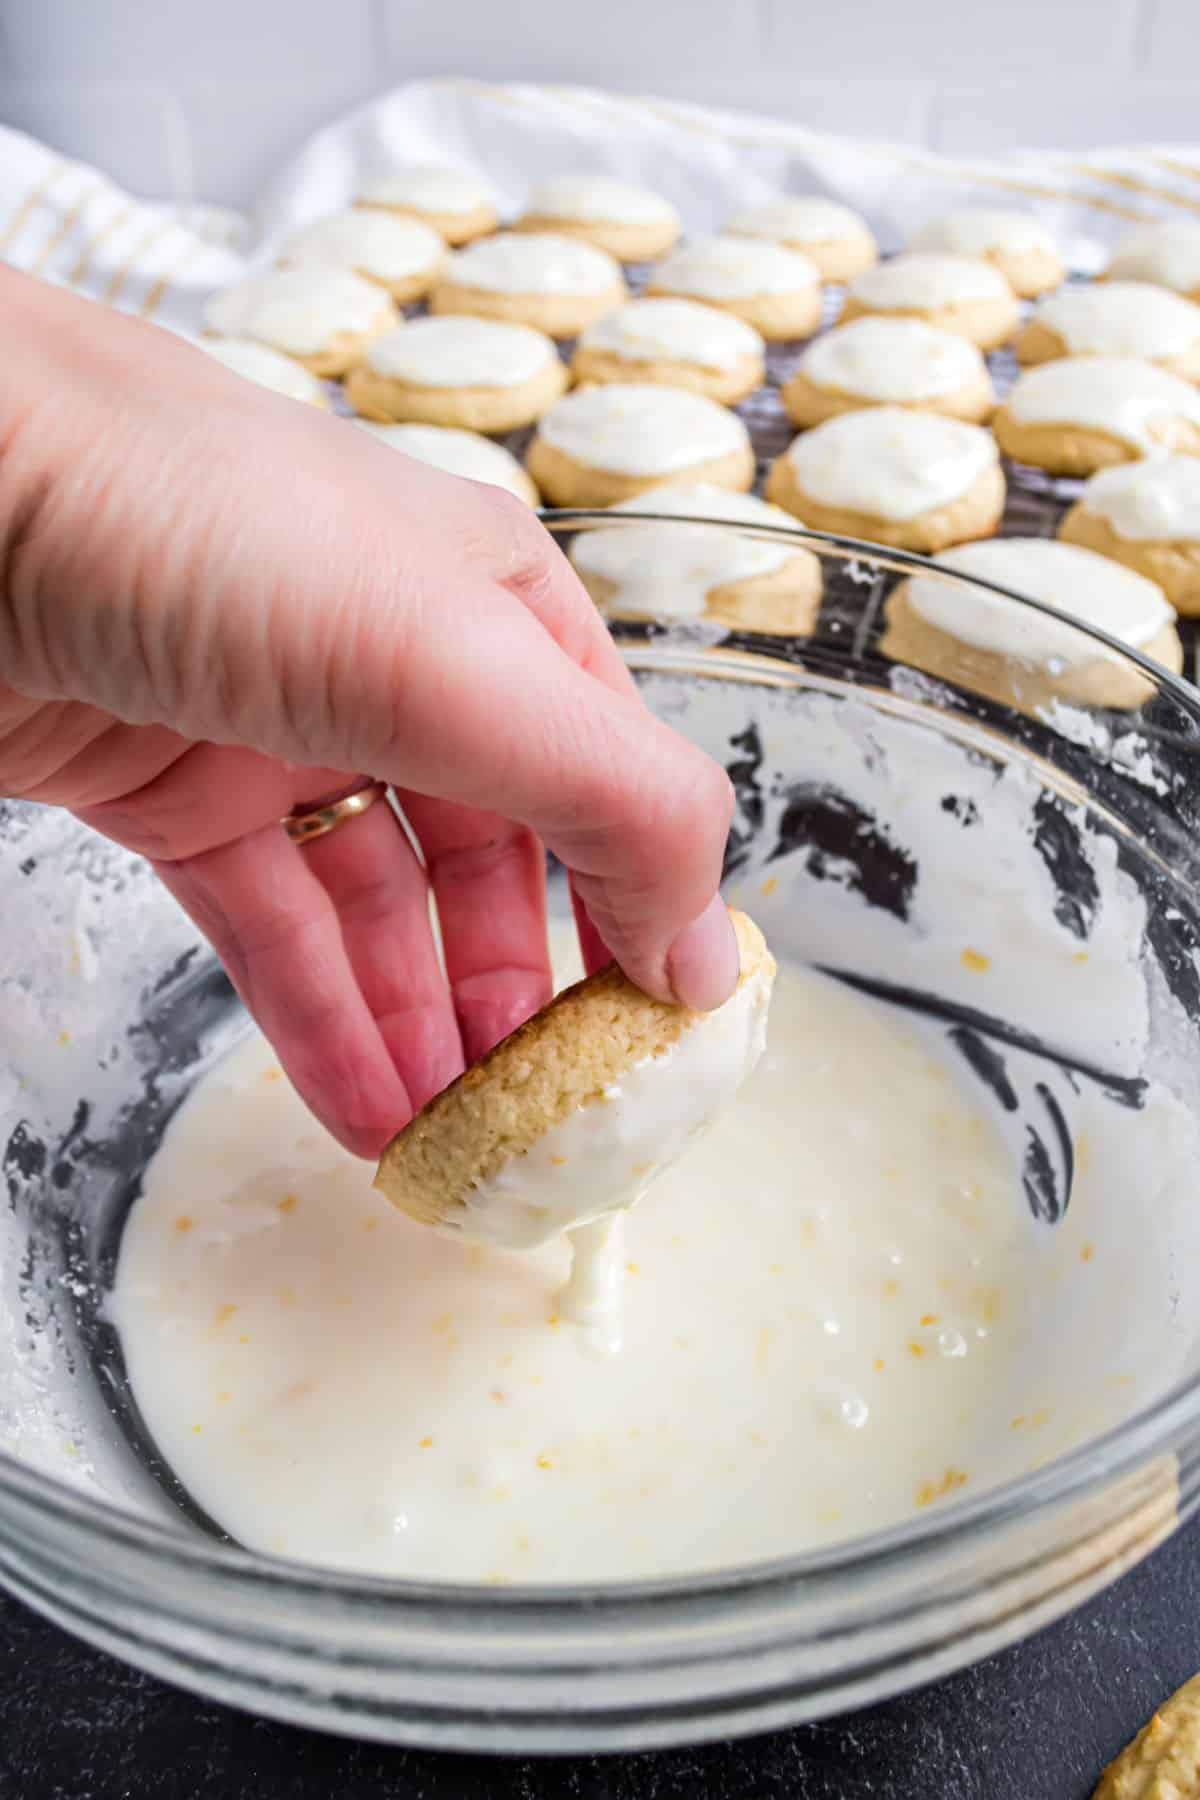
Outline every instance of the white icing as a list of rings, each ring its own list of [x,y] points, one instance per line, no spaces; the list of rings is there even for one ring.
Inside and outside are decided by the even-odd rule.
[[[438,387],[474,386],[511,387],[536,377],[557,354],[552,341],[543,334],[525,325],[455,315],[418,318],[375,340],[366,352],[369,366],[379,374],[423,386]]]
[[[1118,244],[1108,270],[1109,277],[1148,281],[1186,293],[1200,288],[1200,222],[1184,221],[1163,221],[1137,228]]]
[[[464,171],[440,166],[415,165],[391,171],[366,183],[360,191],[360,202],[382,206],[409,207],[432,214],[465,215],[494,206],[494,197],[486,184],[477,177]]]
[[[651,190],[604,175],[567,174],[540,181],[533,189],[526,205],[527,213],[556,219],[654,225],[680,225],[679,215],[671,204]]]
[[[1118,563],[1071,544],[1036,538],[983,540],[951,548],[935,559],[946,568],[994,582],[1052,606],[1135,647],[1145,647],[1175,615],[1157,585]],[[1065,625],[1014,605],[1010,600],[978,589],[969,590],[927,576],[912,578],[906,591],[911,606],[927,623],[959,640],[994,653],[1062,667],[1079,667],[1104,657],[1105,651]]]
[[[205,327],[218,335],[248,337],[295,354],[315,354],[327,348],[332,340],[343,334],[364,334],[377,326],[389,303],[376,285],[349,270],[317,266],[273,270],[249,277],[212,297],[204,310]]]
[[[739,211],[725,227],[726,232],[735,235],[768,239],[789,244],[824,243],[869,240],[871,235],[862,219],[848,207],[819,196],[784,197]]]
[[[320,380],[290,357],[252,340],[231,337],[198,341],[198,347],[236,373],[279,394],[310,404],[325,405],[325,390]]]
[[[694,239],[679,247],[653,269],[651,285],[679,293],[720,300],[767,294],[804,292],[818,285],[820,277],[816,265],[801,253],[770,241],[736,236],[711,236]]]
[[[786,453],[804,493],[821,504],[892,520],[907,520],[946,505],[964,495],[998,459],[995,443],[988,431],[954,419],[884,405],[837,416],[797,438]]]
[[[942,253],[912,252],[885,261],[855,277],[848,285],[848,293],[864,305],[880,310],[912,308],[926,310],[973,300],[1011,300],[1011,290],[999,271],[982,259]]]
[[[1036,366],[1021,375],[1004,402],[1012,417],[1023,422],[1079,425],[1109,433],[1149,455],[1162,447],[1149,428],[1158,419],[1177,417],[1200,425],[1200,392],[1184,380],[1149,363],[1127,358],[1071,357]]]
[[[1082,502],[1087,511],[1105,518],[1118,536],[1131,541],[1177,541],[1200,542],[1200,458],[1185,456],[1162,456],[1108,468],[1094,475],[1084,488]]]
[[[1070,353],[1153,359],[1164,358],[1200,348],[1200,307],[1175,292],[1143,282],[1117,281],[1067,287],[1039,302],[1032,317],[1057,333]]]
[[[386,281],[433,271],[444,257],[445,247],[441,236],[419,221],[365,208],[324,217],[290,236],[280,249],[279,262],[298,266],[327,265],[351,268]]]
[[[529,500],[529,480],[517,459],[504,447],[470,431],[417,423],[379,424],[361,420],[357,423],[383,442],[414,458],[450,473],[500,487],[524,500]]]
[[[605,251],[574,238],[547,233],[520,232],[481,239],[450,256],[446,279],[470,288],[517,294],[586,295],[602,293],[622,284],[620,266]]]
[[[1017,254],[1042,253],[1054,257],[1057,253],[1052,233],[1033,215],[1025,212],[983,207],[957,209],[927,223],[913,237],[910,248],[914,251],[948,252],[970,256],[985,256],[990,250]]]
[[[586,329],[580,339],[580,348],[604,351],[630,361],[673,360],[716,370],[734,369],[744,358],[763,355],[763,339],[753,327],[731,314],[686,299],[646,298],[629,301]]]
[[[915,319],[866,315],[819,337],[806,350],[799,363],[800,370],[816,385],[882,401],[902,402],[937,397],[971,386],[986,378],[986,366],[977,348],[965,339]]]
[[[702,396],[660,385],[614,383],[575,391],[558,400],[541,419],[538,432],[545,442],[584,466],[634,475],[661,475],[680,472],[698,464],[746,450],[750,442],[745,426],[736,414]]]

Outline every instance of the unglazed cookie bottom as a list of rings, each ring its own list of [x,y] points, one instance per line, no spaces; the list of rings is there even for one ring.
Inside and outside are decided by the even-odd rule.
[[[978,380],[945,393],[932,395],[916,400],[884,400],[816,383],[801,369],[796,371],[781,388],[781,400],[790,419],[801,429],[808,429],[838,415],[882,404],[903,406],[906,410],[930,412],[972,423],[985,423],[995,409],[995,398],[990,379],[985,372]]]
[[[804,492],[789,456],[785,453],[773,463],[766,485],[766,496],[815,530],[861,539],[890,547],[931,554],[955,544],[992,535],[1001,519],[1005,498],[1005,482],[999,467],[989,466],[965,492],[951,502],[902,521],[823,504]]]
[[[352,371],[346,383],[346,396],[357,415],[381,423],[426,423],[494,434],[522,428],[536,421],[566,390],[569,379],[565,365],[555,358],[527,380],[509,385],[485,386],[424,385],[380,374],[364,362]]]
[[[755,328],[769,342],[788,341],[812,335],[820,325],[822,306],[819,286],[789,293],[773,292],[725,297],[697,293],[652,280],[645,289],[647,297],[677,298],[695,300],[740,318]],[[746,239],[748,247],[755,240]]]
[[[1019,315],[1015,297],[1011,294],[1003,297],[983,297],[956,301],[928,308],[910,307],[879,307],[868,305],[853,295],[848,295],[839,318],[841,324],[866,316],[906,317],[919,319],[930,325],[966,338],[982,350],[992,350],[1003,346],[1011,340],[1018,327]]]
[[[531,211],[518,219],[512,227],[517,231],[570,236],[592,244],[624,263],[647,261],[665,255],[673,246],[678,236],[678,228],[672,219],[640,223],[607,219],[587,219],[558,216]]]
[[[554,338],[573,337],[629,299],[624,280],[598,292],[575,294],[516,293],[473,287],[447,279],[435,285],[429,300],[430,311],[435,315],[458,314],[528,325]]]
[[[734,631],[748,631],[763,634],[808,636],[813,630],[821,602],[823,582],[819,560],[808,550],[799,550],[777,569],[763,574],[716,584],[707,591],[703,618]],[[642,621],[654,615],[614,603],[618,585],[602,575],[579,569],[580,579],[600,611],[613,620]]]
[[[359,197],[355,202],[356,206],[369,210],[383,211],[410,218],[425,224],[438,233],[448,245],[457,247],[495,232],[498,225],[498,215],[493,207],[481,206],[465,213],[453,213],[423,209],[413,204],[388,204]]]
[[[1008,457],[1055,475],[1082,477],[1121,463],[1139,460],[1143,454],[1137,446],[1113,434],[1091,427],[1064,422],[1028,422],[1015,418],[1009,408],[1002,403],[994,416],[992,428],[999,447]],[[1162,449],[1190,455],[1200,455],[1200,427],[1187,419],[1165,416],[1149,427]]]
[[[1028,366],[1059,360],[1075,354],[1060,333],[1040,319],[1031,319],[1019,332],[1014,347],[1018,363]],[[1193,383],[1200,383],[1200,338],[1178,355],[1151,358],[1156,366]]]
[[[590,466],[576,460],[539,435],[533,440],[526,459],[529,473],[546,499],[558,507],[607,507],[661,487],[704,484],[745,492],[751,487],[755,472],[754,452],[750,446],[720,456],[658,474],[633,474]]]
[[[659,357],[651,360],[630,360],[613,352],[580,345],[571,361],[571,372],[576,385],[624,383],[663,385],[686,389],[723,404],[732,405],[745,398],[763,383],[765,373],[763,358],[751,352],[742,356],[729,368],[708,367],[694,362]]]
[[[1200,616],[1200,541],[1182,540],[1131,540],[1120,535],[1103,515],[1090,511],[1081,500],[1071,508],[1062,521],[1058,534],[1061,540],[1096,552],[1154,581],[1178,612],[1186,616]]]

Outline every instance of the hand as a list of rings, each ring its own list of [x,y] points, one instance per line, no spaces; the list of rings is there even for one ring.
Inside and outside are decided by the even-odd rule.
[[[145,856],[212,943],[302,1096],[348,1149],[371,1156],[426,1100],[549,997],[541,842],[569,868],[589,967],[614,957],[647,992],[701,1007],[720,1003],[736,981],[736,947],[716,889],[732,802],[724,772],[648,712],[572,569],[528,510],[501,491],[444,475],[401,456],[350,424],[257,389],[171,335],[0,269],[7,370],[0,389],[0,793],[67,806],[92,827]],[[386,805],[302,849],[278,825],[287,811],[358,787],[366,776],[393,783],[423,855],[418,858]],[[428,916],[431,889],[440,919],[447,973],[440,972]]]

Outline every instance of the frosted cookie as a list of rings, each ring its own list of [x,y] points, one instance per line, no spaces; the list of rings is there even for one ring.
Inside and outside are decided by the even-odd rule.
[[[994,415],[993,430],[1002,450],[1015,459],[1059,475],[1088,475],[1101,468],[1168,450],[1200,455],[1200,393],[1181,378],[1144,361],[1110,357],[1073,357],[1035,367],[1022,374]]]
[[[327,216],[292,234],[282,244],[277,260],[281,266],[329,266],[349,269],[387,289],[400,304],[422,297],[440,274],[446,258],[445,243],[433,229],[415,220],[359,209]]]
[[[252,340],[232,337],[199,341],[198,346],[219,362],[245,378],[284,396],[325,409],[329,407],[327,393],[321,381],[291,357]]]
[[[664,255],[675,244],[682,226],[679,214],[671,204],[652,191],[605,175],[562,175],[540,182],[530,194],[525,211],[513,228],[519,231],[546,232],[572,236],[590,242],[622,262],[634,262]]]
[[[944,252],[981,258],[993,264],[1020,298],[1034,298],[1060,285],[1066,274],[1053,236],[1032,214],[980,206],[954,210],[924,225],[912,239],[908,249],[917,252]]]
[[[1177,611],[1190,616],[1200,615],[1200,458],[1167,456],[1108,468],[1095,474],[1061,523],[1059,537],[1064,542],[1082,546],[1117,561],[1156,582]]]
[[[983,259],[957,255],[913,252],[898,256],[864,272],[850,283],[841,317],[843,323],[868,313],[913,317],[966,338],[982,349],[992,349],[1008,342],[1018,326],[1018,308],[1012,289],[999,271]]]
[[[753,327],[734,315],[685,299],[643,298],[626,302],[583,332],[570,367],[576,383],[645,382],[686,388],[732,406],[762,383],[765,372],[763,339]]]
[[[1140,705],[1152,691],[1145,678],[1065,623],[1016,605],[1004,597],[925,575],[911,577],[894,590],[886,606],[887,628],[880,646],[885,655],[1033,714],[1057,699],[1088,705],[1126,707]],[[945,569],[990,581],[1054,607],[1085,624],[1092,625],[1178,672],[1182,666],[1182,650],[1172,609],[1155,583],[1083,549],[1049,539],[1014,538],[964,545],[937,558]]]
[[[541,420],[527,456],[530,473],[545,496],[558,507],[608,506],[660,487],[701,482],[742,491],[751,487],[756,466],[747,430],[738,416],[704,397],[680,389],[646,384],[606,384],[577,390],[557,402]]]
[[[1148,1723],[1105,1769],[1091,1800],[1186,1800],[1197,1792],[1200,1775],[1200,1676],[1194,1676],[1157,1708]]]
[[[808,336],[818,327],[821,315],[820,277],[816,264],[807,257],[773,242],[746,237],[710,236],[688,241],[652,270],[646,291],[648,295],[694,299],[737,315],[772,342]]]
[[[359,420],[360,427],[402,453],[447,472],[504,489],[532,507],[538,506],[538,495],[533,483],[518,461],[506,448],[470,431],[424,424],[377,424]]]
[[[609,617],[622,619],[709,620],[735,630],[805,635],[812,631],[821,600],[822,578],[818,556],[792,541],[756,539],[720,525],[675,523],[647,520],[608,529],[602,526],[575,534],[569,556],[597,607]],[[614,514],[662,513],[698,520],[781,527],[795,533],[795,520],[783,510],[749,495],[702,485],[660,488],[613,507]]]
[[[996,402],[991,380],[979,349],[965,339],[912,318],[864,317],[819,336],[804,352],[794,373],[782,387],[781,398],[789,417],[803,429],[840,414],[883,403],[934,412],[976,423],[989,419]]]
[[[252,276],[213,296],[203,311],[204,330],[218,336],[248,338],[294,358],[316,376],[341,376],[360,359],[373,339],[395,328],[400,320],[390,297],[373,283],[348,270],[318,267],[275,270]]]
[[[433,290],[429,303],[434,313],[472,315],[526,324],[556,337],[572,337],[628,298],[621,267],[605,251],[570,237],[531,233],[508,233],[475,242],[452,256],[445,274]]]
[[[807,256],[815,264],[823,281],[843,282],[871,267],[879,258],[875,240],[864,220],[849,208],[822,197],[809,195],[784,197],[739,211],[723,228],[728,235],[768,239]]]
[[[566,390],[568,374],[550,338],[528,327],[492,320],[454,317],[418,319],[371,343],[365,360],[352,372],[346,384],[347,399],[359,415],[384,423],[417,422],[498,434],[530,424]]]
[[[1200,304],[1200,221],[1164,221],[1139,227],[1119,243],[1103,279],[1137,280],[1170,289]]]
[[[1152,362],[1189,381],[1200,381],[1200,306],[1170,291],[1144,282],[1115,282],[1069,287],[1042,300],[1017,337],[1015,348],[1019,362],[1032,365],[1080,354],[1126,357]]]
[[[834,417],[798,438],[770,469],[766,496],[814,528],[926,553],[995,531],[1004,507],[1005,486],[993,440],[985,429],[953,419],[891,406],[877,406]]]
[[[417,219],[433,229],[450,245],[459,245],[496,230],[498,218],[494,195],[485,183],[464,171],[440,166],[414,165],[393,170],[364,184],[355,202],[358,207],[381,209]]]

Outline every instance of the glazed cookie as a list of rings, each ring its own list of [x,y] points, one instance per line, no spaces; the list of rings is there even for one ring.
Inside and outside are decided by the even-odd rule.
[[[713,236],[690,240],[650,272],[647,295],[698,300],[742,318],[771,342],[808,336],[817,329],[822,314],[818,266],[808,258],[777,243],[745,237]]]
[[[1173,292],[1142,282],[1115,282],[1068,287],[1042,301],[1019,334],[1014,349],[1022,364],[1036,364],[1082,354],[1125,357],[1152,362],[1192,382],[1200,381],[1200,307]]]
[[[823,281],[843,282],[872,266],[878,259],[877,245],[864,219],[847,207],[819,196],[790,196],[748,208],[736,213],[723,229],[728,235],[772,240],[807,256],[816,266]]]
[[[576,383],[652,383],[687,388],[730,406],[751,393],[764,379],[764,343],[759,333],[742,318],[684,299],[644,298],[629,301],[589,327],[582,335],[570,367]]]
[[[995,414],[992,426],[1001,449],[1016,460],[1065,476],[1089,475],[1098,469],[1168,450],[1200,456],[1200,395],[1191,384],[1149,363],[1116,357],[1073,357],[1038,366],[1021,375]]]
[[[493,320],[465,318],[419,318],[371,344],[364,362],[353,371],[346,385],[346,395],[357,414],[381,422],[415,422],[494,433],[517,429],[533,422],[566,390],[568,375],[550,338],[528,327]]]
[[[361,359],[371,341],[396,328],[399,318],[392,300],[377,285],[348,270],[318,267],[275,270],[251,276],[214,296],[206,306],[203,319],[205,331],[216,336],[247,338],[290,356],[316,376],[340,376]]]
[[[394,170],[365,184],[356,200],[356,206],[393,212],[419,220],[437,232],[448,243],[456,246],[495,231],[498,220],[495,198],[485,183],[464,171],[438,166],[414,165]]]
[[[798,438],[771,468],[766,496],[814,528],[926,554],[967,539],[986,536],[995,530],[1004,507],[1005,487],[994,443],[987,430],[958,420],[892,406],[877,406],[836,416]]]
[[[506,448],[470,431],[424,424],[378,424],[360,420],[359,425],[385,443],[407,455],[449,473],[502,488],[532,507],[538,506],[538,495],[532,481],[516,459]]]
[[[680,216],[671,204],[651,190],[602,175],[562,175],[539,183],[530,194],[525,211],[513,228],[519,231],[561,234],[586,240],[622,262],[635,262],[665,255],[676,242],[681,228]]]
[[[627,299],[627,291],[620,267],[605,251],[570,237],[530,233],[509,233],[476,242],[452,256],[445,275],[432,291],[430,309],[437,314],[465,314],[526,324],[555,337],[572,337]]]
[[[283,242],[277,261],[282,266],[329,266],[349,269],[387,289],[397,302],[404,303],[424,296],[439,275],[446,259],[445,243],[435,231],[420,222],[360,208],[328,216],[294,233]]]
[[[788,416],[803,429],[843,413],[884,404],[938,413],[976,423],[988,420],[996,403],[991,380],[980,351],[965,339],[912,318],[863,317],[820,336],[804,351],[796,371],[782,387],[781,397]]]
[[[1091,478],[1078,502],[1067,513],[1059,529],[1060,540],[1100,553],[1155,581],[1178,612],[1191,616],[1200,615],[1200,458],[1164,456],[1104,469]]]
[[[1086,705],[1125,707],[1141,705],[1152,689],[1145,677],[1066,623],[1014,605],[1008,598],[921,574],[899,584],[886,603],[887,628],[880,646],[884,655],[1033,714],[1059,699]],[[1177,672],[1182,668],[1182,651],[1173,611],[1158,587],[1143,577],[1076,546],[1036,538],[1011,538],[961,546],[937,558],[950,571],[987,580],[1042,602],[1104,631]]]
[[[1130,234],[1118,245],[1103,280],[1137,280],[1170,289],[1200,304],[1200,221],[1164,221],[1141,227]]]
[[[754,455],[746,428],[735,414],[696,393],[652,384],[609,384],[579,389],[558,401],[540,422],[528,454],[528,469],[544,495],[557,507],[608,506],[663,486],[702,482],[739,491],[750,488],[755,474]]]
[[[243,377],[286,397],[325,409],[329,408],[329,400],[323,383],[292,358],[249,339],[231,338],[201,340],[198,345],[216,360]]]
[[[983,349],[992,349],[1010,341],[1018,325],[1017,300],[1003,275],[983,258],[917,252],[903,254],[864,272],[850,283],[841,317],[843,323],[867,314],[909,316],[964,337]]]
[[[611,529],[600,527],[576,533],[569,556],[597,607],[610,618],[684,620],[707,619],[733,630],[805,635],[812,631],[821,600],[822,578],[819,558],[800,544],[751,538],[726,527],[744,524],[784,527],[794,534],[797,525],[791,515],[755,497],[703,485],[660,488],[611,509],[620,514],[659,513],[705,522],[691,525],[648,520]]]
[[[915,252],[949,253],[984,258],[1003,275],[1016,295],[1022,298],[1034,298],[1060,285],[1066,274],[1053,236],[1031,213],[982,207],[957,209],[926,224],[912,239],[908,249]]]

